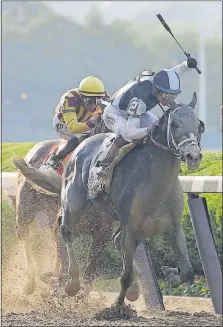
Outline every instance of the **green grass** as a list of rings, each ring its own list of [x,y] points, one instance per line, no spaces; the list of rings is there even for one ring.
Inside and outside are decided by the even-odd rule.
[[[204,152],[202,161],[199,167],[199,168],[194,171],[188,170],[185,164],[181,164],[182,172],[180,175],[185,176],[189,175],[191,176],[195,175],[204,176],[221,176],[222,174],[222,152]]]
[[[214,176],[222,175],[222,152],[203,152],[203,160],[199,167],[195,172],[188,170],[184,164],[182,164],[182,171],[181,175],[198,175],[203,176],[207,175],[210,176]],[[24,142],[16,142],[14,143],[2,143],[2,171],[7,172],[11,172],[16,171],[15,167],[11,164],[10,159],[13,155],[18,155],[24,157],[26,154],[37,142],[32,142],[28,143]]]
[[[28,143],[24,142],[17,142],[13,143],[2,143],[2,171],[7,172],[12,172],[17,170],[10,161],[10,158],[15,155],[22,156],[20,157],[25,157],[25,156],[27,153],[37,142],[32,142]]]

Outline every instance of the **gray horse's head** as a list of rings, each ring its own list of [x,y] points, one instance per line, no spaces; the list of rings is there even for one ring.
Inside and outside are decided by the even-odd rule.
[[[179,155],[186,163],[187,167],[191,170],[197,169],[202,159],[201,149],[200,144],[201,134],[204,133],[205,129],[204,123],[200,120],[199,120],[194,111],[195,106],[197,101],[196,93],[194,93],[192,100],[189,105],[182,104],[178,104],[174,103],[166,115],[166,134],[168,146],[175,153]]]

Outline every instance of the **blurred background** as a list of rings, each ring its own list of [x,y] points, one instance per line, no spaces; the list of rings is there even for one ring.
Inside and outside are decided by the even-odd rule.
[[[88,75],[93,74],[102,79],[107,91],[111,94],[141,71],[148,69],[155,71],[164,68],[169,68],[185,60],[184,54],[155,16],[159,13],[163,16],[176,38],[181,43],[185,50],[198,60],[198,65],[202,72],[201,76],[194,70],[181,76],[182,91],[179,100],[189,103],[192,97],[193,91],[197,91],[198,101],[196,111],[198,115],[206,124],[206,131],[203,137],[202,144],[204,148],[217,150],[222,148],[220,125],[220,107],[222,103],[222,1],[188,2],[176,1],[172,2],[132,1],[87,1],[83,2],[75,1],[38,2],[20,1],[2,1],[2,142],[37,141],[57,137],[52,128],[52,120],[54,109],[62,94],[70,88],[78,87],[80,80]],[[152,111],[160,116],[162,111],[157,107]]]

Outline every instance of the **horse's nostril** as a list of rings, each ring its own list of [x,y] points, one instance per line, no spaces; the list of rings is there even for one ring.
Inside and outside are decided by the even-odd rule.
[[[192,158],[191,154],[187,153],[189,154],[186,154],[186,160],[193,160],[193,156]]]
[[[186,156],[185,160],[186,158],[186,160],[201,161],[202,157],[202,154],[201,153],[197,154],[193,154],[187,153]]]

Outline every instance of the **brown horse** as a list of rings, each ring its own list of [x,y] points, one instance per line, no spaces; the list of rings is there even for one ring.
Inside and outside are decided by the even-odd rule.
[[[49,283],[58,281],[59,286],[66,279],[68,267],[68,259],[64,242],[62,240],[57,221],[58,211],[60,207],[60,196],[51,194],[46,192],[42,192],[27,181],[26,177],[19,172],[17,180],[16,203],[16,222],[17,234],[24,248],[26,267],[26,281],[24,285],[24,294],[32,294],[36,288],[35,275],[35,270],[33,262],[33,257],[30,244],[30,225],[44,209],[48,218],[47,222],[45,216],[40,217],[41,222],[53,233],[55,244],[55,251],[56,259],[53,271],[41,276],[42,281]],[[109,220],[98,211],[90,210],[75,228],[74,232],[77,237],[81,235],[88,235],[92,237],[92,242],[89,253],[88,264],[84,272],[84,281],[90,286],[94,278],[94,274],[101,254],[107,243],[111,240],[113,227],[112,219]],[[29,166],[39,168],[50,151],[55,147],[60,145],[63,141],[54,139],[56,140],[46,140],[35,145],[27,154],[24,159]],[[61,177],[58,174],[58,184]]]

